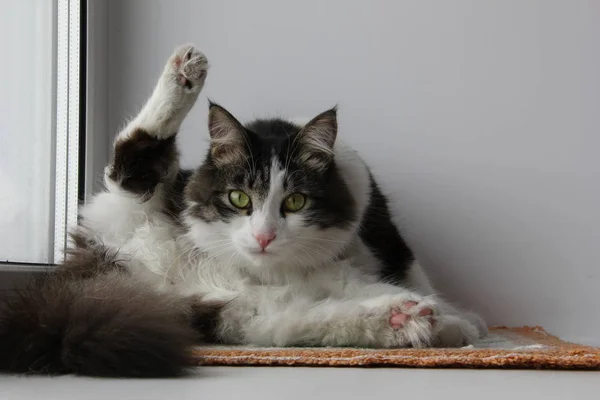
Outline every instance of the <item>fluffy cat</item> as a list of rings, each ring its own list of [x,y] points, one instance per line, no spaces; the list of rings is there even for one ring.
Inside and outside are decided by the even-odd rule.
[[[200,341],[267,346],[365,346],[382,348],[468,345],[487,332],[479,316],[458,310],[440,299],[391,220],[386,200],[370,172],[357,153],[338,140],[336,109],[327,110],[303,125],[281,119],[258,120],[244,126],[219,104],[209,104],[210,148],[202,165],[195,171],[180,170],[175,134],[203,88],[208,66],[206,57],[189,44],[175,49],[145,107],[115,138],[113,162],[105,169],[105,189],[82,208],[80,221],[64,264],[53,274],[0,306],[0,370],[18,372],[72,373],[103,376],[173,376],[186,370],[186,350]]]

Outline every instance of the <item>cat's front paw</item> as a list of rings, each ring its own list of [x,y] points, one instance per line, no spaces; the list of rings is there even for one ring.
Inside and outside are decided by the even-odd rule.
[[[403,347],[413,347],[418,348],[430,346],[435,342],[435,328],[438,315],[436,304],[432,301],[426,298],[399,296],[385,296],[375,301],[370,301],[370,317],[373,331],[366,333],[374,337],[374,344],[378,347],[394,348]]]
[[[169,60],[166,69],[172,75],[176,83],[187,90],[197,93],[202,89],[206,78],[209,65],[206,57],[203,53],[199,51],[191,44],[186,44],[176,48]]]
[[[475,315],[450,315],[442,313],[433,298],[419,296],[413,293],[408,296],[400,295],[384,296],[370,300],[365,304],[369,311],[366,318],[368,322],[367,336],[373,338],[369,345],[388,348],[409,347],[419,348],[426,347],[460,347],[472,344],[486,333],[485,325],[481,319]]]

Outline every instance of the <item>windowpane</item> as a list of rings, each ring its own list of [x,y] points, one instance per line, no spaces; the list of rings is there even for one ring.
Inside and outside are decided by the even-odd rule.
[[[54,178],[54,105],[55,101],[54,88],[55,63],[54,59],[55,37],[53,23],[55,1],[22,0],[16,1],[1,0],[0,5],[0,35],[3,39],[3,61],[0,65],[0,111],[3,115],[0,119],[0,261],[45,263],[52,262],[53,254]]]

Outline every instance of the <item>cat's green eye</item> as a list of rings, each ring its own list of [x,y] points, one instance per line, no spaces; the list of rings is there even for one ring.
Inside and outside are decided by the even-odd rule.
[[[242,191],[238,190],[232,190],[229,194],[229,199],[232,205],[240,209],[245,209],[249,207],[250,203],[250,199],[248,195]]]
[[[289,212],[296,212],[301,210],[305,206],[306,202],[306,196],[300,193],[290,194],[284,201],[283,204],[284,211]]]

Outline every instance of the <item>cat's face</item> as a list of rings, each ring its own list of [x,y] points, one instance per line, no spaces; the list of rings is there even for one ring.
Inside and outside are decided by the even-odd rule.
[[[280,120],[258,120],[244,128],[231,114],[219,106],[212,104],[209,115],[209,130],[211,134],[211,147],[206,160],[192,178],[186,189],[188,206],[186,221],[196,245],[211,257],[231,264],[243,265],[260,273],[274,267],[299,269],[319,266],[334,259],[347,240],[349,229],[356,220],[355,203],[335,164],[334,147],[337,131],[336,112],[332,110],[324,112],[302,127]]]

